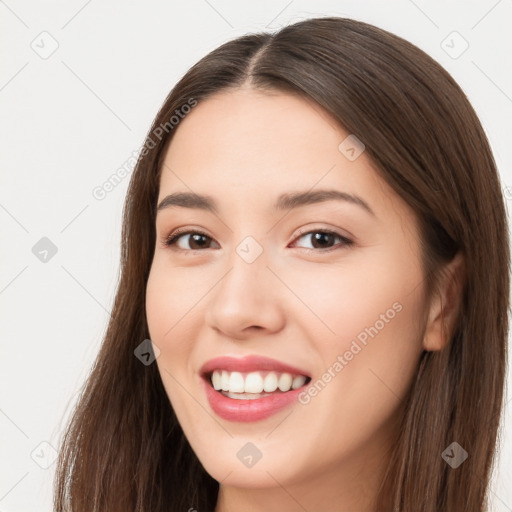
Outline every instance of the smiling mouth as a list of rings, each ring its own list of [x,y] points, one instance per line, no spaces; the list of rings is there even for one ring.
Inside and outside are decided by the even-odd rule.
[[[206,373],[203,377],[211,387],[224,396],[234,399],[245,400],[251,400],[258,399],[277,394],[284,394],[306,386],[312,380],[309,376],[276,371],[262,371],[242,372],[230,371],[219,369]]]

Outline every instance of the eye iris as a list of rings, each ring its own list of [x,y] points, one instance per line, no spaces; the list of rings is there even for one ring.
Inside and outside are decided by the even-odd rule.
[[[203,247],[208,244],[204,242],[207,238],[209,238],[204,235],[200,234],[191,234],[193,235],[189,235],[191,239],[190,245],[192,249],[194,249],[193,245],[194,243],[198,244],[199,248],[203,248]],[[203,243],[199,242],[197,241],[203,238]]]
[[[315,247],[315,243],[320,242],[320,248],[322,248],[329,244],[329,242],[333,242],[334,235],[332,233],[322,232],[318,232],[313,234],[313,247]]]

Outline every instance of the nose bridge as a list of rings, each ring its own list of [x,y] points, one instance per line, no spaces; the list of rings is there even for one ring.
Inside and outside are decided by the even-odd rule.
[[[245,235],[245,236],[237,238],[242,240],[233,245],[233,249],[227,257],[226,265],[228,265],[230,270],[223,280],[224,282],[222,287],[227,289],[232,297],[240,295],[252,301],[259,301],[259,296],[269,277],[267,274],[271,274],[266,266],[271,264],[269,261],[269,247],[264,247],[265,241],[262,236]]]
[[[268,257],[268,251],[264,250],[263,244],[251,236],[247,236],[237,245],[226,260],[227,270],[216,286],[211,297],[206,315],[207,323],[228,334],[234,336],[247,327],[255,326],[272,330],[277,329],[282,321],[280,309],[280,301],[276,295],[278,283],[272,273],[266,266],[271,266]]]

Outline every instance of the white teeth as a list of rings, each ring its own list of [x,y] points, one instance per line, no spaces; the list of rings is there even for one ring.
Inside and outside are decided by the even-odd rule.
[[[278,379],[276,373],[272,372],[270,372],[265,378],[263,383],[264,391],[268,392],[272,392],[276,390],[278,386]]]
[[[229,389],[229,374],[228,372],[224,370],[221,374],[221,379],[220,383],[221,385],[221,389],[224,391],[228,391]]]
[[[280,376],[278,385],[279,389],[283,392],[290,391],[293,379],[293,378],[290,374],[286,373],[284,373]]]
[[[222,380],[220,373],[216,371],[214,371],[211,378],[212,384],[215,390],[219,390],[222,389],[221,379]]]
[[[240,372],[231,372],[229,382],[229,390],[230,392],[234,392],[243,393],[244,391],[244,378]]]
[[[245,393],[261,393],[263,390],[263,378],[259,372],[251,372],[246,376],[245,381],[245,390],[244,388]]]
[[[307,379],[305,375],[293,375],[289,373],[279,373],[272,371],[268,373],[263,377],[261,372],[252,372],[245,374],[238,372],[229,372],[225,370],[214,370],[211,376],[211,382],[215,390],[219,391],[223,391],[227,397],[232,393],[240,394],[235,398],[250,399],[253,394],[258,398],[266,395],[261,393],[271,393],[279,389],[282,392],[286,392],[292,389],[296,389],[304,385]],[[243,393],[245,397],[238,396]]]
[[[305,384],[306,378],[305,376],[299,375],[300,376],[296,376],[293,380],[292,387],[292,389],[296,389]]]

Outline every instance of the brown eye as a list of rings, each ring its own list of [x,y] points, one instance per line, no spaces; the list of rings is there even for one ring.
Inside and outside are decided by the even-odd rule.
[[[327,230],[313,230],[303,234],[296,239],[298,240],[302,238],[309,238],[311,242],[311,247],[304,247],[305,249],[310,250],[318,249],[323,250],[327,250],[335,248],[332,244],[337,240],[341,240],[341,246],[350,246],[353,242],[345,237],[335,232]]]
[[[166,247],[177,245],[179,250],[189,251],[190,250],[200,250],[208,247],[209,242],[213,241],[213,239],[204,233],[197,231],[182,231],[180,232],[176,232],[170,235],[163,241],[163,245]],[[186,241],[181,242],[182,237]],[[187,237],[189,237],[187,241]]]
[[[163,247],[177,246],[176,250],[187,251],[206,249],[210,248],[209,246],[214,240],[204,233],[197,231],[176,231],[162,241]],[[336,232],[327,230],[313,230],[301,235],[295,240],[299,240],[303,238],[310,238],[311,247],[301,247],[307,250],[319,252],[332,250],[336,248],[336,241],[339,240],[338,246],[341,247],[353,245],[352,241]]]

